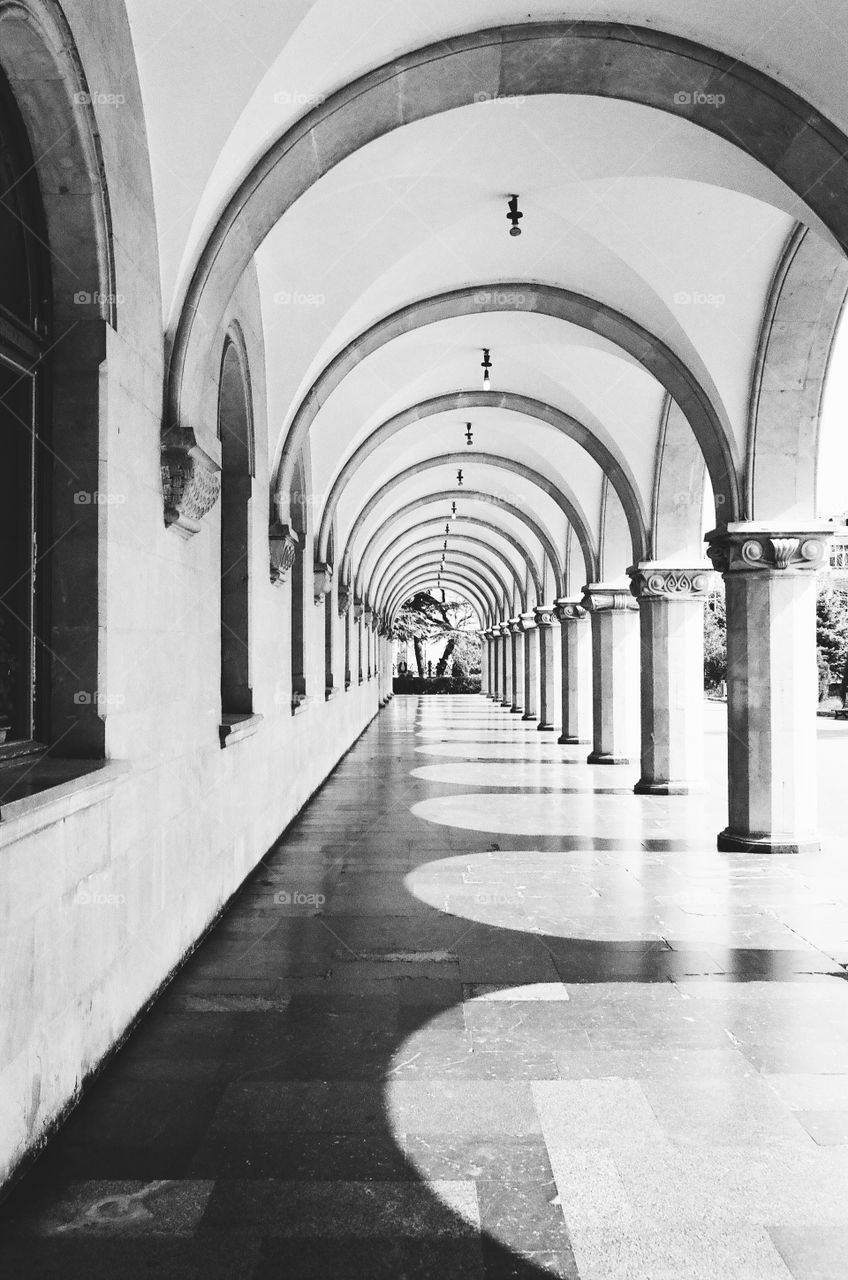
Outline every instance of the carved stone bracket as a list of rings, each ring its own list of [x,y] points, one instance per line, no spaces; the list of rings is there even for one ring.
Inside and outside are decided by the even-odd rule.
[[[273,523],[269,529],[270,581],[275,585],[280,585],[284,583],[294,563],[298,549],[299,541],[297,533],[287,525]]]
[[[584,587],[584,592],[581,602],[582,607],[590,613],[597,613],[607,611],[615,611],[638,610],[638,606],[631,594],[629,586],[615,586],[603,584],[591,584]]]
[[[522,634],[523,632],[520,620],[518,617],[510,619],[507,624],[509,631],[512,635]]]
[[[527,633],[536,628],[536,621],[533,611],[519,615],[519,620],[522,632]]]
[[[333,564],[319,563],[314,564],[314,601],[316,605],[321,604],[326,596],[331,592],[333,577]]]
[[[358,623],[361,619],[363,614],[363,600],[358,598],[354,597],[353,604],[353,611],[354,621]]]
[[[556,615],[552,608],[545,606],[535,606],[533,612],[537,627],[542,628],[549,627],[553,627],[556,621]]]
[[[704,597],[718,585],[714,571],[701,567],[691,569],[643,562],[628,569],[631,580],[630,592],[636,600],[690,600]]]
[[[366,605],[364,609],[364,624],[365,630],[374,630],[375,616],[373,609]]]
[[[751,572],[814,572],[827,567],[829,544],[833,531],[831,526],[800,530],[765,529],[752,523],[730,524],[726,530],[717,530],[707,535],[707,554],[715,569],[722,573]]]
[[[350,585],[340,585],[338,595],[338,612],[340,617],[345,616],[351,608],[353,601],[353,594]]]
[[[184,538],[188,539],[200,530],[202,520],[213,508],[219,497],[221,485],[220,466],[194,440],[192,432],[171,433],[171,440],[176,435],[186,437],[164,446],[161,455],[161,471],[163,490],[165,523]]]
[[[556,616],[561,625],[565,623],[584,621],[587,616],[586,610],[579,599],[558,598],[555,602],[555,608]]]

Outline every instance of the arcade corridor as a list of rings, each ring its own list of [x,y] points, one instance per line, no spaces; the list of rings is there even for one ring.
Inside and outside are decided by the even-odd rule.
[[[836,799],[848,754],[848,727],[819,722],[823,852],[790,857],[716,853],[714,833],[723,804],[724,710],[708,707],[708,786],[704,797],[636,797],[630,768],[587,766],[584,747],[564,747],[484,698],[405,697],[383,710],[267,857],[7,1203],[0,1232],[0,1275],[133,1280],[137,1277],[317,1280],[495,1280],[551,1276],[611,1280],[844,1280],[848,1243],[848,899]]]

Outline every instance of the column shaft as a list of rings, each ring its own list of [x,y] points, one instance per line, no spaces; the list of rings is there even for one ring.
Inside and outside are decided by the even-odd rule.
[[[592,708],[591,657],[591,629],[586,612],[579,600],[559,599],[556,604],[561,630],[561,677],[562,729],[559,742],[563,744],[587,743],[591,741]]]
[[[538,634],[533,613],[522,614],[520,620],[524,636],[524,712],[522,719],[528,721],[537,720],[538,651]]]
[[[539,731],[554,731],[555,671],[555,658],[553,640],[554,613],[549,608],[537,607],[533,610],[537,626],[539,653],[538,657],[539,671],[539,721],[537,727]]]
[[[639,733],[639,639],[637,607],[627,587],[593,584],[584,589],[583,606],[590,612],[592,641],[593,722],[593,749],[588,758],[588,764],[628,764],[638,751]]]
[[[508,624],[501,624],[501,661],[502,681],[501,694],[502,692],[501,704],[506,707],[512,707],[512,688],[511,684],[512,668],[509,633]]]
[[[517,618],[509,622],[510,633],[511,667],[512,700],[510,709],[512,713],[521,713],[523,709],[524,640],[521,624]]]

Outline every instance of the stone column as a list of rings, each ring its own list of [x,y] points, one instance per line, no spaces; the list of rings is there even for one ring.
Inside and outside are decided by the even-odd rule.
[[[501,705],[508,708],[512,706],[512,684],[511,680],[512,669],[509,624],[506,622],[499,625],[499,629],[501,637],[501,672],[502,676],[501,691]]]
[[[487,632],[481,630],[479,634],[481,642],[481,695],[488,696],[489,691],[489,657]]]
[[[708,592],[718,584],[710,569],[669,567],[645,562],[629,569],[632,593],[638,602],[640,617],[641,663],[641,777],[634,789],[637,794],[681,795],[702,789],[703,775],[704,725],[704,603]]]
[[[593,697],[593,749],[587,758],[590,764],[628,764],[638,751],[639,733],[638,691],[639,687],[639,652],[638,607],[628,588],[603,584],[592,584],[584,588],[582,606],[589,612],[591,621]]]
[[[363,622],[365,633],[366,660],[367,664],[366,669],[367,679],[370,680],[373,674],[372,665],[372,633],[373,611],[367,604],[364,609]]]
[[[561,675],[562,729],[559,744],[578,744],[591,742],[592,702],[591,661],[591,631],[586,611],[578,599],[560,598],[555,603],[556,613],[561,629]]]
[[[356,599],[354,600],[353,615],[356,628],[357,642],[357,661],[358,683],[362,684],[364,679],[363,664],[363,601]]]
[[[538,651],[538,634],[534,614],[530,612],[520,615],[519,619],[524,636],[524,712],[522,719],[526,721],[535,721],[537,717]]]
[[[491,690],[490,695],[493,701],[498,702],[500,698],[501,667],[500,660],[500,636],[497,628],[493,627],[490,631],[491,641],[490,660],[491,678],[490,682]]]
[[[555,681],[553,630],[556,621],[554,613],[550,608],[536,606],[534,610],[538,639],[539,683],[539,720],[537,731],[551,731],[555,730],[554,717]]]
[[[718,850],[769,853],[790,853],[818,850],[817,819],[816,719],[817,699],[816,626],[817,571],[826,566],[831,528],[822,526],[800,530],[768,528],[746,521],[708,535],[710,560],[723,575],[726,586],[728,671],[728,759],[729,823],[718,837]]]
[[[511,660],[512,703],[509,711],[519,714],[523,711],[524,638],[519,617],[509,620]]]

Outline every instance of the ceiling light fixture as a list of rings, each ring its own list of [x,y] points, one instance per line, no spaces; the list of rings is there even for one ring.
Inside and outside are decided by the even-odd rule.
[[[483,350],[484,360],[480,363],[483,370],[483,391],[491,391],[490,376],[489,372],[492,367],[492,362],[490,358],[490,349],[487,348]]]
[[[506,216],[511,223],[509,234],[513,237],[521,236],[521,229],[518,224],[524,215],[518,209],[518,195],[512,194],[508,201],[508,207],[509,211]]]
[[[465,435],[466,443],[470,447],[473,443],[472,428],[472,424],[469,422],[467,422]]]
[[[456,517],[456,512],[457,510],[455,500],[452,504],[452,515]]]
[[[463,483],[463,473],[461,467],[457,472],[457,482],[460,487]]]

